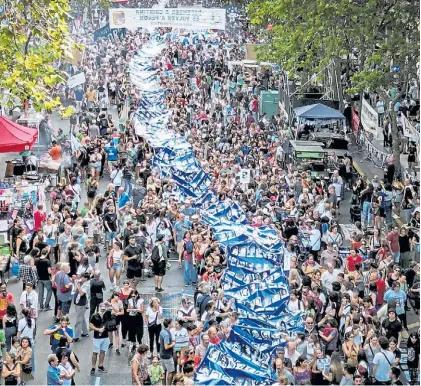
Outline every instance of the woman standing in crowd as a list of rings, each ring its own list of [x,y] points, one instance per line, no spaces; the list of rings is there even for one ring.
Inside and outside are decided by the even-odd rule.
[[[128,300],[127,311],[128,334],[130,343],[132,344],[131,351],[135,351],[136,347],[136,344],[141,345],[143,337],[143,330],[144,300],[140,298],[140,296],[137,290],[132,290],[130,296]]]
[[[121,321],[124,315],[124,306],[122,301],[120,300],[118,292],[114,292],[110,300],[109,301],[111,309],[112,322],[109,327],[109,335],[110,343],[109,348],[113,348],[115,343],[116,351],[117,355],[120,355],[120,329]]]
[[[156,352],[160,352],[159,348],[160,348],[159,336],[162,328],[163,312],[159,299],[155,298],[152,298],[148,307],[145,314],[147,326],[148,326],[149,342],[149,348],[151,353],[154,353],[154,343],[156,346]]]
[[[109,271],[109,277],[111,284],[112,289],[120,287],[120,279],[122,267],[122,259],[124,252],[122,249],[122,244],[118,241],[114,241],[113,245],[111,249],[108,254],[107,264]]]
[[[178,247],[179,251],[179,265],[183,260],[184,278],[184,283],[186,288],[190,285],[195,284],[196,280],[196,274],[195,267],[196,263],[194,253],[195,242],[194,244],[192,240],[190,232],[184,232],[183,238]]]

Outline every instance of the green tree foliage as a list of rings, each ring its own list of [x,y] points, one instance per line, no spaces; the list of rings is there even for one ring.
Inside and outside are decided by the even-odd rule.
[[[70,8],[67,0],[7,0],[2,25],[0,29],[0,71],[2,75],[0,79],[0,87],[9,90],[11,94],[23,101],[31,96],[36,108],[42,108],[51,109],[59,104],[58,99],[53,98],[52,89],[56,84],[66,81],[66,75],[52,65],[67,56],[71,56],[72,44],[67,25]]]
[[[269,43],[260,49],[258,55],[262,60],[275,62],[294,74],[301,70],[310,73],[316,73],[333,60],[340,61],[349,67],[351,58],[356,58],[356,70],[350,77],[347,91],[351,94],[364,91],[375,91],[382,95],[386,103],[393,106],[407,89],[408,82],[417,76],[417,64],[419,60],[419,24],[420,2],[402,0],[253,0],[248,8],[251,22],[262,30]],[[400,171],[399,154],[399,144],[396,126],[396,117],[393,108],[389,108],[389,117],[392,123],[392,132],[394,139],[394,155],[395,165]],[[393,86],[400,91],[392,98],[389,91]],[[401,67],[398,72],[391,72],[392,64]],[[268,25],[272,26],[270,32],[266,29]]]

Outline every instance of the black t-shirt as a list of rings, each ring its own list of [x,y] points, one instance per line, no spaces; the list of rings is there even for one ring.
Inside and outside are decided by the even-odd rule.
[[[48,271],[49,268],[51,268],[51,261],[45,258],[41,259],[39,258],[35,260],[35,264],[37,271],[39,280],[50,280],[50,274]]]
[[[90,290],[91,298],[102,299],[103,297],[103,290],[105,290],[105,285],[103,280],[102,279],[92,278],[90,281]]]
[[[389,340],[393,336],[397,341],[398,339],[399,334],[402,330],[402,325],[400,321],[396,319],[394,321],[390,321],[389,318],[382,323],[382,325],[386,331],[386,336]]]
[[[10,228],[8,232],[9,236],[9,241],[10,239],[12,240],[12,244],[13,248],[15,248],[17,236],[18,236],[20,228],[14,226]]]
[[[106,223],[108,226],[111,232],[116,232],[117,230],[117,214],[115,213],[107,213],[104,217],[104,224]],[[108,232],[108,230],[106,227],[105,231]]]
[[[110,313],[110,311],[106,311],[102,316],[98,313],[93,314],[90,320],[90,324],[91,323],[97,328],[105,328],[105,330],[101,333],[97,331],[94,331],[94,339],[100,339],[107,338],[108,336],[108,332],[106,328],[106,319],[107,321],[106,314],[107,312]]]
[[[127,227],[124,231],[123,237],[124,241],[124,245],[127,246],[129,245],[129,238],[132,234],[133,236],[133,230],[132,230],[128,228]]]
[[[408,287],[412,287],[412,286],[414,282],[415,276],[416,278],[416,273],[414,269],[410,268],[409,269],[405,271],[405,275]]]
[[[410,239],[408,235],[404,235],[406,236],[399,236],[399,239],[400,253],[405,253],[410,251]]]
[[[129,245],[125,248],[124,253],[124,255],[128,257],[139,256],[140,259],[142,252],[142,251],[141,247],[136,245],[137,246],[131,247],[133,246]],[[128,269],[135,270],[136,270],[141,268],[140,264],[139,259],[135,259],[131,260],[128,260]]]

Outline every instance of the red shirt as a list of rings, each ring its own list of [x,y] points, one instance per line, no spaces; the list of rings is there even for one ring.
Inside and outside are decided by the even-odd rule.
[[[396,232],[392,231],[388,234],[387,239],[390,243],[390,248],[392,253],[396,253],[400,251],[399,240],[399,233],[394,233]]]
[[[253,99],[250,103],[250,108],[252,112],[258,112],[259,108],[259,103],[257,99]]]
[[[355,261],[351,255],[347,257],[348,267],[348,271],[351,272],[355,271],[355,265],[363,261],[362,257],[359,255],[356,256]]]
[[[44,212],[36,211],[34,214],[34,230],[35,232],[39,230],[41,228],[42,224],[42,222],[46,220],[46,213]]]
[[[382,305],[384,301],[384,296],[386,289],[386,285],[384,280],[379,279],[376,283],[377,285],[377,298],[376,300],[378,305]]]
[[[218,344],[220,341],[220,339],[217,335],[214,339],[210,339],[209,342],[212,344]]]

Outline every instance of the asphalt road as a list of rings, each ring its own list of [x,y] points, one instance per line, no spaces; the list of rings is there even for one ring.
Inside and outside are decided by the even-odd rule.
[[[81,372],[76,375],[75,380],[76,384],[101,384],[105,385],[120,384],[131,384],[130,370],[128,366],[128,348],[123,349],[119,357],[114,351],[106,355],[105,366],[108,370],[108,374],[98,374],[94,377],[90,377],[92,346],[92,337],[87,338],[83,338],[78,342],[73,344],[72,347],[79,358],[81,365]],[[38,321],[38,329],[39,333],[36,340],[35,353],[35,380],[30,384],[45,384],[47,364],[46,358],[50,351],[49,341],[48,337],[42,335],[43,330],[49,326],[52,322],[52,311],[40,313]],[[183,285],[181,270],[179,270],[177,264],[173,264],[171,269],[164,278],[163,286],[167,290],[161,295],[164,297],[171,293],[181,294],[185,289]],[[345,199],[341,204],[340,213],[340,224],[350,224],[349,205],[349,192],[345,192]],[[154,293],[154,284],[153,279],[149,279],[145,282],[140,284],[138,288],[139,292],[148,300]],[[18,300],[21,292],[21,283],[17,282],[16,278],[12,278],[9,282],[9,289]],[[60,119],[55,113],[52,119],[55,128],[62,128],[67,133],[69,129],[69,121]],[[410,331],[415,331],[419,326],[419,318],[412,310],[408,312],[408,323],[411,327]],[[5,154],[0,157],[0,176],[4,175],[6,160],[16,158],[18,154]],[[101,271],[105,277],[105,284],[109,284],[106,267],[105,256],[102,257],[100,264]],[[104,179],[100,185],[100,189],[105,190],[108,180]],[[75,313],[72,308],[70,315],[70,320],[75,322]],[[116,111],[113,109],[113,115],[116,116]],[[369,163],[363,164],[363,168]],[[191,288],[187,290],[191,294]]]

